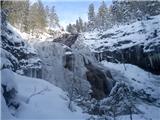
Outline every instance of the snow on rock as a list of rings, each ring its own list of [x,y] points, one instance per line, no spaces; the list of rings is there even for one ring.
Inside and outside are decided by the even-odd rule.
[[[37,77],[34,75],[30,74],[26,74],[26,70],[34,68],[36,71],[34,72],[40,71],[41,67],[41,61],[38,56],[37,53],[37,51],[29,44],[20,36],[20,32],[19,34],[14,27],[4,20],[1,26],[2,27],[1,36],[0,46],[1,48],[1,60],[2,58],[1,65],[1,69],[8,68],[12,69],[13,71],[17,71],[17,73],[22,74],[28,75],[30,76]],[[4,19],[5,19],[5,15],[1,18]]]
[[[1,84],[5,86],[6,86],[6,90],[9,91],[14,88],[17,89],[15,88],[16,86],[16,85],[14,81],[16,79],[12,71],[11,73],[9,69],[5,69],[1,71],[1,76],[0,74],[1,80]]]
[[[20,103],[20,107],[16,110],[14,117],[17,119],[84,119],[88,117],[88,115],[81,112],[83,111],[79,108],[80,107],[74,106],[76,111],[75,112],[71,112],[68,108],[68,99],[65,93],[60,89],[49,83],[44,80],[32,78],[27,77],[19,75],[9,70],[3,70],[1,72],[6,74],[2,74],[4,75],[8,74],[8,77],[2,77],[3,81],[7,79],[3,79],[5,78],[12,79],[14,75],[14,81],[18,88],[18,90],[17,88]],[[4,98],[2,96],[2,112],[8,116],[8,117],[12,117],[11,115],[9,116],[9,113],[5,104]]]
[[[108,68],[110,68],[112,76],[115,76],[112,78],[118,81],[122,81],[128,84],[128,86],[132,87],[134,91],[138,93],[137,96],[142,96],[141,98],[145,100],[147,100],[147,98],[142,98],[146,95],[144,94],[148,95],[149,102],[152,102],[159,106],[160,104],[159,102],[160,98],[159,99],[160,93],[160,84],[159,79],[160,81],[160,76],[154,75],[150,73],[143,70],[136,66],[128,64],[121,64],[111,63],[106,61],[102,61],[101,63]]]
[[[112,28],[106,31],[102,32],[95,31],[93,32],[87,32],[84,34],[85,38],[85,40],[83,40],[84,43],[90,46],[90,47],[93,51],[97,51],[99,52],[108,49],[111,51],[113,51],[117,49],[122,49],[137,45],[138,44],[144,44],[145,46],[144,50],[147,52],[148,51],[152,51],[151,47],[147,49],[146,47],[152,42],[156,45],[159,44],[159,37],[160,31],[159,33],[160,27],[160,15],[153,17],[152,20],[148,20],[138,21],[132,24],[127,25],[115,26]],[[158,34],[154,36],[154,34]],[[156,37],[157,35],[157,39]],[[153,42],[152,40],[153,38]],[[119,46],[118,44],[119,42]],[[157,33],[154,33],[155,32]],[[106,47],[108,48],[105,48]]]
[[[10,120],[8,119],[12,120],[16,120],[15,119],[11,114],[7,106],[4,98],[2,94],[1,96],[1,119],[4,120]]]
[[[17,57],[16,59],[13,55],[2,48],[0,48],[0,52],[1,50],[0,54],[1,58],[0,64],[1,68],[0,66],[1,69],[5,68],[9,68],[13,70],[16,69],[14,67],[18,66],[18,62]]]
[[[105,98],[101,100],[92,106],[93,111],[99,112],[100,116],[99,115],[97,119],[107,119],[112,120],[115,116],[116,120],[121,120],[125,119],[126,120],[130,120],[131,115],[132,113],[132,119],[139,120],[150,120],[148,119],[158,120],[160,116],[159,114],[160,110],[160,97],[159,99],[160,93],[160,87],[159,89],[160,84],[159,79],[160,81],[160,76],[154,75],[148,72],[147,72],[136,66],[128,64],[118,64],[105,61],[100,62],[107,68],[108,68],[111,73],[113,77],[113,78],[116,82],[108,97]]]
[[[47,42],[40,43],[36,45],[36,49],[37,48],[41,59],[43,63],[42,64],[42,78],[45,79],[51,83],[63,89],[63,90],[70,91],[70,89],[72,89],[73,82],[75,83],[74,86],[79,92],[80,89],[81,93],[83,93],[88,94],[90,87],[89,83],[85,80],[85,75],[86,69],[84,66],[83,57],[79,54],[75,52],[75,53],[68,47],[62,44],[53,42],[49,42],[45,41]],[[83,89],[80,88],[84,87],[83,88]],[[70,53],[72,54],[67,54]]]
[[[90,51],[88,51],[85,49],[81,49],[80,51],[73,46],[72,48],[69,47],[61,43],[56,43],[54,40],[53,42],[49,41],[46,41],[35,45],[35,48],[37,48],[39,54],[42,61],[42,78],[57,86],[70,93],[71,89],[76,89],[76,93],[79,95],[87,97],[91,95],[93,97],[97,99],[100,99],[106,97],[109,93],[112,87],[112,78],[109,73],[109,71],[100,65],[98,63]]]
[[[92,52],[94,52],[96,57],[99,61],[106,60],[110,62],[114,62],[117,63],[119,62],[124,63],[128,63],[136,65],[142,68],[155,74],[160,74],[160,61],[160,53],[160,15],[153,17],[149,20],[138,21],[134,23],[127,25],[114,26],[114,27],[105,31],[101,32],[96,31],[92,32],[87,32],[83,34],[82,35],[81,39],[78,40],[87,46],[89,47]]]

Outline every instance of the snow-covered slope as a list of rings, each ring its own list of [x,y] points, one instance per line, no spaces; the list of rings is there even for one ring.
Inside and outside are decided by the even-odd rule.
[[[158,120],[160,117],[160,95],[160,76],[154,75],[139,68],[139,67],[129,64],[118,64],[105,61],[100,62],[106,67],[110,69],[112,75],[114,80],[115,80],[118,82],[123,82],[127,84],[127,86],[131,87],[133,92],[135,92],[134,97],[136,97],[135,103],[134,103],[139,110],[141,111],[139,114],[135,115],[133,115],[133,119],[140,120],[144,120],[149,119]],[[129,117],[127,114],[126,116],[122,116],[116,117],[119,119],[129,119]],[[142,100],[137,100],[137,98],[139,98]]]
[[[99,32],[97,31],[84,33],[79,41],[83,42],[80,44],[83,44],[90,48],[95,54],[97,58],[99,61],[104,60],[106,60],[112,62],[121,62],[133,64],[138,66],[142,68],[155,74],[160,74],[160,56],[160,27],[160,15],[152,17],[150,19],[136,22],[131,24],[118,26],[114,26],[113,28],[106,30],[108,31]]]
[[[105,61],[100,62],[105,66],[105,67],[110,68],[112,76],[116,79],[114,80],[121,80],[127,83],[128,83],[128,85],[133,87],[135,91],[142,91],[142,89],[145,93],[150,95],[150,97],[152,97],[156,99],[159,99],[160,93],[160,76],[154,75],[150,73],[145,71],[134,65],[128,64],[118,64]],[[122,76],[119,75],[121,74]],[[120,78],[115,78],[118,77]],[[114,71],[115,70],[117,71]],[[117,74],[118,73],[120,74]]]
[[[14,112],[14,118],[19,119],[84,119],[88,117],[88,115],[83,113],[81,109],[75,105],[74,106],[75,112],[71,112],[68,108],[68,106],[69,102],[65,92],[60,89],[49,83],[44,80],[32,78],[27,77],[19,75],[7,69],[5,69],[1,71],[3,73],[1,77],[3,78],[1,79],[5,79],[5,83],[8,80],[12,79],[17,86],[17,90],[18,94],[17,93],[17,98],[20,103],[20,107]],[[7,84],[8,88],[12,88],[14,85],[9,81],[8,82],[10,83]],[[7,115],[6,113],[1,116],[4,118],[10,117],[8,116],[4,116]],[[2,107],[2,111],[7,109],[5,105],[4,108],[5,106],[4,110]],[[10,76],[8,77],[6,79],[6,76]]]
[[[88,32],[84,34],[85,39],[83,42],[90,47],[93,51],[100,52],[107,50],[113,51],[117,49],[122,49],[130,47],[141,44],[145,45],[144,46],[144,50],[145,52],[149,52],[153,50],[153,49],[150,45],[149,48],[147,46],[152,43],[152,46],[158,46],[160,43],[160,15],[154,17],[149,20],[138,21],[132,24],[127,25],[115,26],[112,28],[104,32],[92,32],[88,33]]]
[[[1,69],[8,68],[18,72],[22,74],[28,74],[29,76],[36,77],[35,75],[30,74],[30,76],[27,72],[28,72],[28,69],[35,69],[34,71],[38,70],[37,71],[37,72],[40,71],[41,65],[41,61],[38,56],[37,53],[37,51],[29,44],[16,32],[14,27],[7,22],[5,21],[4,20],[1,26],[2,28],[1,35],[0,48],[1,52],[1,56],[0,56],[2,61],[1,62]],[[3,17],[2,19],[4,19]]]

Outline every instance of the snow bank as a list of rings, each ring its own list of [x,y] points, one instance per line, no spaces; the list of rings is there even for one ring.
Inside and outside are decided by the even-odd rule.
[[[60,89],[49,83],[44,80],[32,78],[27,77],[19,75],[9,70],[2,70],[3,78],[2,76],[2,81],[14,78],[14,81],[18,88],[18,95],[21,102],[21,104],[16,113],[15,112],[15,117],[18,119],[84,119],[88,117],[88,115],[81,112],[83,111],[78,107],[74,106],[76,110],[76,112],[71,112],[68,108],[68,99],[65,92],[64,92]],[[2,104],[3,104],[2,108],[2,112],[5,114],[9,114],[8,113],[4,102],[2,98]],[[9,83],[5,81],[4,83],[8,84],[12,84],[10,83]]]
[[[159,103],[160,97],[159,99],[160,93],[160,84],[159,79],[160,81],[160,76],[154,75],[150,73],[145,71],[138,67],[130,64],[118,64],[105,61],[102,61],[101,63],[110,70],[114,80],[115,80],[118,82],[124,82],[129,85],[128,86],[132,87],[134,92],[146,91],[145,92],[145,94],[147,94],[156,99],[158,100],[156,101],[155,100],[155,105],[153,101],[153,103],[148,103],[142,100],[139,100],[134,103],[136,103],[136,107],[143,113],[136,114],[138,115],[133,115],[133,120],[147,120],[151,119],[154,120],[158,120],[160,117],[160,110]],[[124,115],[116,117],[117,120],[130,120],[130,116],[128,115]],[[138,96],[134,96],[137,98],[138,98]],[[144,95],[143,93],[142,96]],[[156,102],[158,103],[157,105]]]
[[[160,81],[160,76],[154,75],[150,73],[145,71],[138,67],[134,65],[128,64],[118,64],[105,61],[102,61],[101,63],[108,68],[115,70],[119,71],[117,72],[119,73],[126,77],[128,79],[122,79],[126,82],[136,90],[139,90],[137,91],[144,89],[146,93],[151,94],[151,96],[155,98],[159,98],[160,94],[160,89],[159,85],[160,87],[159,79]],[[114,76],[116,76],[115,73],[114,74],[112,70],[113,77]],[[118,73],[117,75],[119,75]]]

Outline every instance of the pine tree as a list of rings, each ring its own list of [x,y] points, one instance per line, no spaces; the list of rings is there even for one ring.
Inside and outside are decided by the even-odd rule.
[[[72,27],[70,23],[68,26],[67,24],[66,31],[67,31],[71,33]]]
[[[107,27],[106,25],[107,15],[107,7],[104,1],[103,1],[100,6],[99,8],[97,17],[98,25],[103,29]]]
[[[83,32],[83,21],[79,16],[79,23],[80,31],[78,32]]]
[[[80,27],[79,20],[76,20],[76,28],[77,32],[80,32]]]
[[[38,23],[37,25],[38,16],[39,12],[38,14],[38,3],[37,2],[33,4],[33,6],[32,4],[30,8],[29,19],[30,23],[28,24],[30,24],[30,28],[32,32],[32,35],[34,33],[37,28],[38,30]]]
[[[73,24],[69,24],[66,28],[67,31],[72,34],[76,34],[77,33],[77,29],[75,24],[71,25]]]
[[[88,20],[94,22],[95,21],[95,17],[94,4],[92,4],[94,3],[90,4],[88,10],[89,8],[88,13]]]
[[[42,0],[38,0],[38,10],[39,16],[38,14],[39,21],[38,19],[40,29],[42,30],[45,29],[47,21],[46,20],[46,15],[44,7],[42,2],[40,1]]]
[[[22,22],[22,30],[25,32],[29,32],[29,9],[30,5],[29,0],[25,0],[23,4],[23,9],[24,7],[23,11]]]
[[[50,12],[50,13],[49,17],[50,15],[49,19],[50,21],[49,26],[52,27],[59,26],[59,19],[57,13],[56,15],[55,7],[53,5]]]
[[[96,18],[94,8],[94,4],[93,3],[89,5],[88,12],[88,24],[89,30],[93,30],[95,27],[95,20]]]
[[[45,10],[46,16],[47,26],[49,26],[50,20],[50,12],[49,14],[50,10],[48,5],[45,6]]]
[[[48,5],[45,6],[46,17],[49,17],[49,12],[50,10]]]
[[[29,16],[30,14],[29,18],[30,24],[30,29],[32,30],[32,34],[34,32],[37,32],[37,34],[41,31],[45,31],[45,28],[47,25],[46,13],[43,5],[41,1],[39,0],[39,1],[34,3],[30,8],[30,11]]]
[[[84,31],[84,29],[83,20],[79,17],[76,21],[76,26],[75,24],[76,29],[76,32],[79,33]]]

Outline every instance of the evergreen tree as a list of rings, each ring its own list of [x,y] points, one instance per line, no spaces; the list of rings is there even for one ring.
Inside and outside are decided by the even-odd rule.
[[[55,11],[55,7],[53,5],[50,12],[50,13],[49,17],[50,15],[49,19],[50,21],[49,26],[52,27],[59,26],[59,20],[58,16]]]
[[[88,10],[89,8],[88,13],[88,20],[92,22],[96,21],[95,20],[95,15],[94,6],[93,2],[91,5],[90,3]]]
[[[39,20],[37,21],[40,23],[38,23],[41,30],[45,29],[47,21],[46,20],[46,13],[42,2],[40,1],[42,0],[38,0],[38,11],[39,15],[38,16]]]
[[[80,32],[80,27],[79,20],[76,20],[76,28],[77,32]]]
[[[38,30],[38,22],[37,24],[38,20],[37,22],[38,18],[38,13],[39,15],[38,10],[38,3],[37,2],[35,3],[32,5],[31,5],[30,9],[29,18],[30,24],[30,28],[32,32],[32,35],[34,33],[37,28]]]
[[[50,10],[49,7],[47,6],[49,5],[45,6],[45,10],[46,16],[47,26],[49,26],[50,20],[50,12],[49,14]]]
[[[80,31],[78,32],[83,32],[83,21],[79,16],[79,25]]]
[[[66,31],[70,32],[71,34],[72,29],[72,25],[70,24],[66,27]]]
[[[34,3],[30,8],[30,12],[29,16],[30,14],[29,18],[30,24],[30,28],[32,31],[32,33],[35,32],[39,33],[40,31],[44,31],[46,26],[47,26],[47,24],[46,13],[43,5],[41,1],[39,0],[39,1]]]
[[[83,21],[80,17],[78,18],[80,19],[76,20],[76,26],[75,24],[76,30],[76,32],[79,33],[84,31],[84,28]]]
[[[100,6],[98,12],[97,18],[98,22],[98,25],[103,29],[107,27],[106,25],[107,15],[107,7],[104,1],[103,1]]]
[[[50,10],[48,5],[45,6],[46,17],[49,17],[49,12]]]
[[[88,12],[88,24],[89,30],[93,30],[95,27],[95,20],[96,18],[94,8],[94,4],[93,3],[89,5]]]
[[[29,0],[25,0],[23,6],[24,9],[23,10],[22,23],[22,30],[25,32],[29,32],[29,9],[30,5]]]

